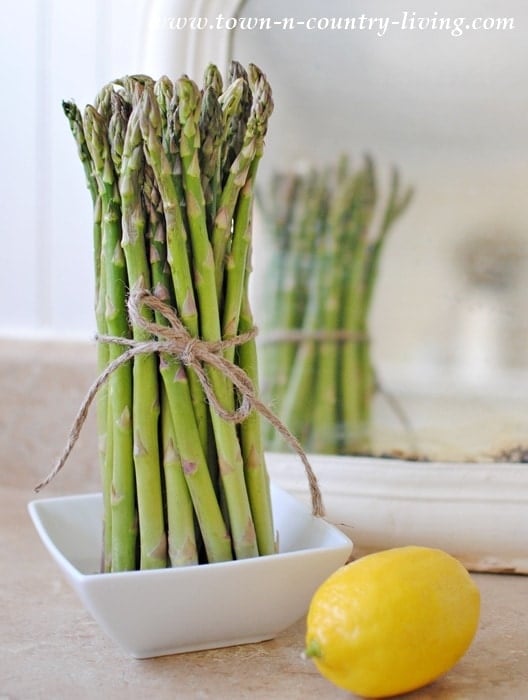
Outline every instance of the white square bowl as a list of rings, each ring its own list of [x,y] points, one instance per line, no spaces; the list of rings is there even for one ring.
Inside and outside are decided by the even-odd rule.
[[[327,576],[346,561],[353,548],[348,537],[322,519],[313,517],[306,506],[280,488],[272,484],[272,501],[275,527],[278,534],[279,553],[251,559],[178,568],[105,574],[99,573],[102,535],[102,499],[100,494],[79,495],[35,500],[29,504],[29,513],[44,544],[87,609],[102,628],[124,651],[136,658],[143,658],[260,641],[273,638],[304,615],[314,592]]]

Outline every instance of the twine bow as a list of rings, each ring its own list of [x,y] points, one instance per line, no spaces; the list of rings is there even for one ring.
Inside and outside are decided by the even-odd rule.
[[[211,406],[220,417],[232,423],[239,423],[246,419],[253,409],[270,422],[300,458],[304,466],[310,489],[313,515],[324,516],[322,498],[315,474],[302,447],[297,439],[274,413],[259,399],[251,380],[243,370],[224,356],[224,350],[242,345],[257,336],[256,328],[231,338],[214,341],[207,341],[190,335],[173,308],[145,289],[134,289],[129,296],[127,305],[130,324],[148,333],[153,338],[143,341],[114,336],[99,335],[95,338],[100,342],[118,344],[128,348],[107,366],[92,384],[82,402],[69,434],[65,447],[53,470],[34,490],[38,491],[48,484],[64,466],[82,430],[90,407],[98,392],[116,370],[136,356],[155,353],[173,357],[195,373]],[[207,375],[206,367],[216,368],[231,382],[241,397],[240,405],[233,411],[226,409],[219,400]],[[161,324],[147,318],[140,312],[143,306],[163,316],[168,325]]]

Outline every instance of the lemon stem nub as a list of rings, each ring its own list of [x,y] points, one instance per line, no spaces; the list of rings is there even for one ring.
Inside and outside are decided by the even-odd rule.
[[[313,638],[307,645],[305,650],[305,654],[307,658],[314,658],[312,657],[320,658],[323,656],[322,652],[321,647],[318,641]]]

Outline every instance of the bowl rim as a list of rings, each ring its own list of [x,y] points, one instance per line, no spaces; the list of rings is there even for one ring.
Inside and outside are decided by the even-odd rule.
[[[273,482],[270,484],[272,495],[275,493],[288,502],[290,506],[305,517],[317,520],[325,530],[331,532],[335,541],[328,545],[309,546],[289,551],[281,551],[271,554],[242,559],[191,565],[182,567],[168,567],[156,569],[115,572],[104,572],[86,573],[77,568],[55,543],[42,519],[40,511],[42,507],[57,504],[94,501],[100,502],[102,498],[101,492],[80,493],[33,499],[28,502],[27,507],[31,520],[45,547],[51,555],[69,575],[77,580],[86,582],[101,578],[114,577],[126,578],[162,576],[187,576],[196,575],[198,571],[216,570],[234,567],[241,568],[265,566],[267,562],[287,557],[292,559],[304,557],[318,553],[343,550],[344,561],[351,554],[354,546],[351,538],[335,525],[324,518],[312,515],[305,504],[282,487]]]

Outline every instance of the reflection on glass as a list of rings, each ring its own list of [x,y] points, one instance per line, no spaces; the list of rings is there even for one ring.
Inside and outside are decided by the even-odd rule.
[[[501,3],[448,0],[441,5],[425,0],[405,11],[386,0],[366,9],[353,2],[338,0],[324,6],[315,0],[291,2],[249,0],[240,7],[240,17],[294,18],[294,27],[279,23],[266,30],[233,32],[232,56],[243,62],[256,61],[267,73],[274,88],[276,108],[270,127],[261,183],[278,171],[305,171],[309,166],[324,167],[346,151],[358,163],[368,152],[389,181],[390,166],[395,165],[416,191],[408,211],[396,224],[385,249],[372,310],[371,329],[375,362],[383,387],[395,397],[411,423],[412,437],[381,393],[376,399],[374,448],[379,452],[416,451],[433,459],[518,457],[519,447],[528,437],[528,313],[527,203],[528,161],[526,134],[528,87],[523,70],[528,58],[528,45],[523,28],[528,12],[520,0]],[[356,18],[355,28],[331,29],[331,20]],[[307,28],[308,18],[328,19],[327,28]],[[259,276],[261,249],[254,285],[261,290],[264,281]],[[261,232],[265,224],[257,211],[256,224]],[[369,30],[368,18],[380,20]],[[367,16],[360,29],[360,12]]]

